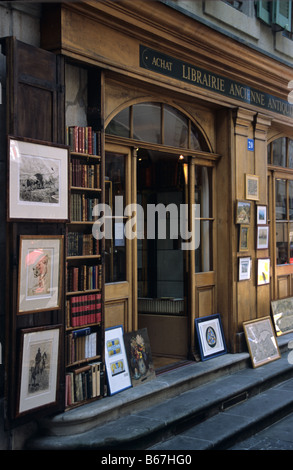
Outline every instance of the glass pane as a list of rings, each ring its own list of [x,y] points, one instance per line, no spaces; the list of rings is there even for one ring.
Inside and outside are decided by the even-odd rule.
[[[289,199],[289,219],[292,220],[293,220],[293,181],[288,181]]]
[[[106,153],[105,164],[105,203],[110,206],[113,216],[122,217],[124,212],[124,208],[126,204],[125,197],[125,156],[120,154]],[[124,234],[124,220],[116,218],[107,222],[110,224],[112,237],[105,240],[105,276],[106,282],[120,282],[126,280],[126,246]]]
[[[106,134],[110,134],[128,138],[130,137],[130,108],[128,107],[120,112],[113,118],[109,124],[106,129]]]
[[[195,250],[195,273],[202,272],[207,272],[212,270],[212,222],[204,220],[199,223],[201,224],[200,229],[200,235],[199,246]]]
[[[212,169],[210,168],[197,166],[195,169],[195,204],[200,204],[200,218],[208,218],[212,217],[212,208],[211,201],[212,203],[211,190],[212,187],[211,182]]]
[[[176,109],[171,107],[167,105],[164,105],[164,145],[176,147],[181,147],[188,148],[188,121],[186,117]]]
[[[285,167],[286,167],[286,138],[284,137],[276,140],[272,142],[273,148],[273,164],[278,166]]]
[[[192,122],[191,126],[190,143],[190,149],[197,150],[205,151],[209,151],[209,149],[205,140],[202,134],[196,127]]]
[[[276,205],[275,203],[276,209],[276,220],[285,220],[287,219],[286,198],[286,180],[278,179],[276,181]]]
[[[161,105],[153,103],[142,103],[133,106],[133,138],[139,140],[147,142],[157,143],[161,143]]]
[[[272,144],[269,144],[267,147],[267,162],[270,166],[271,162],[271,150]]]
[[[293,140],[289,139],[288,146],[288,164],[289,168],[293,168]]]
[[[279,265],[288,263],[288,224],[286,223],[277,223],[276,226],[276,263]]]

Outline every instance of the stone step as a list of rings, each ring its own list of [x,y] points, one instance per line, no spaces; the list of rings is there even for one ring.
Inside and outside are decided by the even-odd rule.
[[[288,342],[290,338],[288,334],[286,339],[278,339],[283,358],[256,369],[252,368],[248,354],[224,355],[205,362],[195,363],[160,376],[146,384],[126,390],[118,394],[55,416],[42,422],[40,432],[26,443],[26,449],[42,450],[123,449],[146,449],[158,442],[169,439],[197,425],[207,424],[210,419],[225,419],[229,410],[236,409],[237,403],[251,403],[252,399],[270,390],[274,393],[274,388],[293,377],[292,372],[293,367],[288,360]],[[290,409],[292,403],[284,401],[284,410]]]

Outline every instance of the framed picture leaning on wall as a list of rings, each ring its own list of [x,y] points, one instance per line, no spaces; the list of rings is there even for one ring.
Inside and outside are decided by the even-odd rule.
[[[67,222],[69,216],[68,212],[69,168],[69,147],[27,139],[22,139],[8,136],[8,212],[7,217],[9,221],[18,220],[33,220],[54,221]]]
[[[221,320],[220,314],[214,314],[212,315],[195,319],[195,327],[197,338],[200,355],[202,361],[207,360],[212,358],[226,353],[227,352],[223,330]]]

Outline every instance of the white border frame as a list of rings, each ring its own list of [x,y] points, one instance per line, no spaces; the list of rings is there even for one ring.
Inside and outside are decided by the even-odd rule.
[[[123,329],[122,325],[111,328],[107,328],[105,331],[105,363],[107,375],[110,394],[111,395],[115,394],[132,386],[130,372],[129,370],[126,352],[123,335]],[[114,354],[110,355],[110,349],[112,349],[108,347],[108,342],[114,341],[116,339],[120,346],[119,350],[113,347],[113,353]],[[118,371],[115,375],[115,363],[120,363],[124,366],[120,372],[116,369]]]

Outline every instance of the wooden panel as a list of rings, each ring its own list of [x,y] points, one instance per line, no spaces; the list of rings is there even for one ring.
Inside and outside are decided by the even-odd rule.
[[[127,332],[127,300],[122,300],[112,303],[106,303],[105,306],[105,328],[114,327],[112,326],[122,325],[125,332],[126,330]]]
[[[279,299],[284,298],[290,296],[291,292],[290,291],[290,280],[291,276],[289,275],[285,276],[278,276],[277,279],[277,298]]]
[[[200,317],[208,315],[215,313],[214,308],[214,293],[215,289],[213,285],[208,287],[198,289],[197,298],[198,296],[198,316]]]

